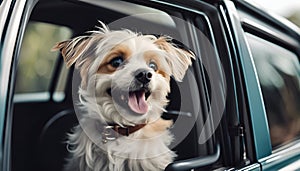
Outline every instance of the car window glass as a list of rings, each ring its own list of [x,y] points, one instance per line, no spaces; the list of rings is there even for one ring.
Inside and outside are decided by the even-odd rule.
[[[300,68],[299,61],[296,55],[290,51],[284,48],[272,43],[255,36],[248,34],[247,35],[248,40],[260,83],[261,87],[268,119],[271,139],[273,148],[289,142],[299,136],[300,132],[300,85],[299,87],[300,79]]]
[[[50,82],[54,68],[55,62],[57,58],[59,52],[52,52],[51,49],[56,42],[67,39],[71,36],[71,32],[68,28],[61,26],[55,25],[39,22],[30,22],[27,26],[22,45],[19,58],[16,81],[15,93],[18,94],[28,93],[45,92],[49,89]]]

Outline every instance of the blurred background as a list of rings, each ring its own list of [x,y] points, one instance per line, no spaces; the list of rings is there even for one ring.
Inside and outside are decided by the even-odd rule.
[[[269,12],[274,13],[283,17],[286,18],[299,27],[300,27],[300,0],[246,0],[253,3],[262,8],[260,9],[264,9]]]
[[[15,92],[17,94],[29,93],[46,92],[50,89],[50,81],[52,77],[54,66],[57,60],[59,52],[55,51],[56,52],[51,51],[55,44],[66,39],[70,38],[72,34],[71,30],[65,27],[49,24],[41,22],[30,22],[27,26],[24,36],[20,53],[18,66],[17,70],[17,74]],[[60,88],[63,89],[63,87]]]

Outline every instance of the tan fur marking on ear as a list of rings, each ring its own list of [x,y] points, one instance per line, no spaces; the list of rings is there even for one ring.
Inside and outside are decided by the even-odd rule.
[[[172,71],[172,74],[177,81],[181,81],[183,78],[187,69],[188,69],[188,66],[192,64],[191,59],[195,59],[195,56],[193,52],[184,50],[185,49],[181,49],[172,44],[167,41],[168,37],[160,37],[154,42],[159,48],[163,50],[168,54],[166,58],[167,61]]]
[[[86,50],[86,46],[88,45],[90,39],[82,36],[83,37],[77,37],[73,39],[57,43],[51,50],[53,51],[58,50],[60,50],[66,64],[68,68],[72,66],[76,61],[83,53],[84,50]]]
[[[67,46],[65,45],[69,43],[69,40],[66,41],[64,41],[56,43],[52,48],[51,51],[55,51],[60,50],[64,47]]]
[[[109,54],[105,56],[100,65],[98,69],[97,73],[102,74],[110,74],[116,71],[117,68],[114,68],[110,63],[111,60],[117,57],[122,56],[124,61],[129,59],[132,53],[132,51],[127,47],[129,46],[123,45],[117,45],[117,46],[113,48]]]
[[[70,49],[64,48],[62,51],[62,55],[63,55],[68,67],[69,67],[76,62],[76,61],[80,56],[85,49],[88,43],[88,41],[87,40],[83,40],[83,42],[82,42],[78,45],[74,47],[74,51],[75,50],[73,54],[71,55],[67,54],[69,53],[68,50]]]
[[[156,44],[162,49],[168,52],[172,52],[176,49],[181,51],[184,54],[188,56],[193,59],[195,59],[195,55],[192,51],[188,51],[183,49],[180,49],[175,47],[166,40],[168,38],[164,37],[161,37],[155,41],[155,45]],[[181,55],[179,55],[179,56],[183,62],[188,63],[190,63],[190,59],[185,57]]]

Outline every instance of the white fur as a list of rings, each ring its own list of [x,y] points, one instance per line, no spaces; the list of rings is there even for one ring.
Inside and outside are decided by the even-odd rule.
[[[58,44],[54,49],[60,49],[68,66],[76,62],[76,67],[81,72],[82,81],[79,90],[80,102],[79,106],[80,110],[80,125],[74,128],[68,140],[70,156],[65,170],[70,171],[98,171],[102,170],[119,171],[127,170],[134,171],[143,171],[164,170],[167,165],[172,162],[176,154],[168,148],[173,139],[173,137],[167,128],[170,126],[170,122],[159,119],[168,101],[166,97],[170,91],[169,80],[171,75],[180,80],[183,76],[188,66],[191,62],[192,53],[181,50],[171,45],[172,50],[165,48],[155,42],[159,40],[153,36],[136,34],[128,30],[114,31],[110,31],[103,23],[101,28],[96,31],[91,31],[91,35],[78,37]],[[153,75],[150,82],[149,87],[152,93],[146,101],[149,107],[147,113],[142,115],[133,114],[117,104],[115,104],[112,98],[107,92],[107,88],[116,88],[126,91],[131,85],[134,79],[133,72],[142,68],[150,71]],[[100,64],[113,48],[119,45],[125,45],[132,53],[126,64],[112,73],[97,73]],[[145,127],[127,136],[122,136],[113,141],[102,143],[101,138],[101,127],[108,123],[115,123],[121,126],[133,126],[140,123],[148,123]],[[167,76],[158,73],[150,69],[144,58],[144,53],[150,51],[154,51],[159,58],[160,68]],[[93,140],[93,136],[99,137]]]

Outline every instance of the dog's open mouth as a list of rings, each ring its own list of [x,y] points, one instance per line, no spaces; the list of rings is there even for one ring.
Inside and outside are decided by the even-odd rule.
[[[151,94],[151,93],[148,89],[144,88],[141,89],[127,92],[125,92],[120,90],[116,90],[108,89],[107,92],[111,97],[112,95],[113,100],[119,104],[121,106],[126,109],[130,109],[131,110],[135,113],[139,114],[143,114],[147,113],[148,109],[147,99]]]

